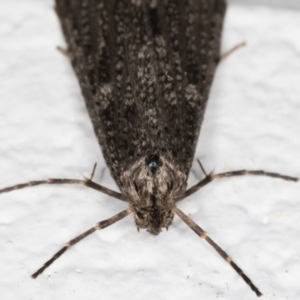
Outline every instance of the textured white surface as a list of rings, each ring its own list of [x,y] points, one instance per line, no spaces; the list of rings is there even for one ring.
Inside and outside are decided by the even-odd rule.
[[[143,231],[137,233],[131,216],[108,228],[89,237],[67,252],[37,279],[33,281],[29,276],[69,240],[101,220],[109,217],[125,208],[125,204],[84,187],[76,186],[41,186],[0,195],[0,294],[2,300],[49,299],[206,299],[256,299],[255,295],[230,267],[203,241],[176,217],[170,230],[154,237]],[[23,182],[51,177],[81,178],[89,175],[95,161],[99,162],[95,180],[110,188],[116,188],[106,168],[80,93],[77,82],[67,59],[56,50],[55,46],[64,44],[51,0],[0,1],[0,100],[0,182],[3,187]],[[300,176],[299,150],[300,74],[300,11],[250,6],[231,6],[228,11],[224,30],[223,51],[242,41],[247,41],[247,46],[236,52],[219,66],[214,82],[196,155],[208,170],[219,172],[237,169],[262,169]],[[265,299],[300,299],[300,184],[267,178],[245,176],[240,178],[223,179],[211,184],[178,205],[181,209],[192,217],[237,263],[262,291]],[[202,175],[195,163],[190,178],[190,184],[196,183]]]

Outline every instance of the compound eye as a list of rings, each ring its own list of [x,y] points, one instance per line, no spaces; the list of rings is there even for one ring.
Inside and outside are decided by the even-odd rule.
[[[169,190],[171,191],[173,188],[173,183],[172,182],[168,182],[167,185]]]
[[[144,217],[142,213],[138,212],[136,212],[136,216],[137,215],[139,219],[144,219]]]

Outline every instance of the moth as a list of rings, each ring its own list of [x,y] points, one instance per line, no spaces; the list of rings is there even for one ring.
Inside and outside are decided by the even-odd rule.
[[[68,47],[66,52],[76,73],[91,120],[104,157],[111,174],[121,192],[113,191],[93,181],[94,169],[90,179],[70,179],[54,178],[20,184],[2,189],[0,193],[43,184],[81,184],[128,203],[128,208],[106,220],[99,222],[93,227],[71,240],[31,276],[36,278],[68,249],[95,231],[103,229],[132,213],[137,229],[146,229],[150,234],[158,235],[164,228],[168,229],[176,214],[199,236],[207,241],[234,269],[258,296],[262,295],[259,290],[225,251],[220,248],[194,221],[177,208],[176,204],[216,179],[247,174],[268,176],[296,182],[299,178],[258,170],[240,170],[217,174],[207,174],[199,161],[205,178],[187,190],[187,183],[215,69],[218,64],[222,26],[226,7],[224,0],[56,0],[56,9]]]

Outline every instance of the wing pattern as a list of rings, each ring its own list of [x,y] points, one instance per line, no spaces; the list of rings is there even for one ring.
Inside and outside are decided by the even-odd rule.
[[[77,75],[90,116],[105,159],[113,177],[118,185],[120,176],[137,160],[155,155],[162,155],[176,164],[181,171],[187,175],[191,166],[214,72],[219,56],[220,38],[226,2],[219,0],[56,0],[56,9],[62,25],[73,67]]]

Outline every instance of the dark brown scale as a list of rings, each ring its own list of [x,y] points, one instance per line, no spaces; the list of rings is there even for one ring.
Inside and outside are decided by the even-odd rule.
[[[158,11],[156,7],[152,8],[151,6],[148,11],[149,17],[149,22],[152,34],[153,37],[161,35],[161,28],[159,22]]]

